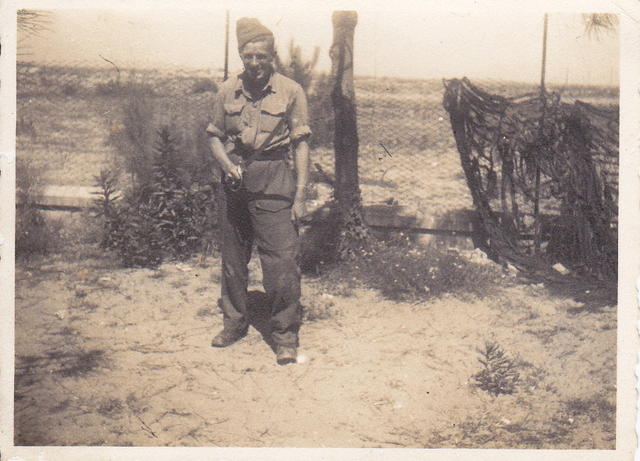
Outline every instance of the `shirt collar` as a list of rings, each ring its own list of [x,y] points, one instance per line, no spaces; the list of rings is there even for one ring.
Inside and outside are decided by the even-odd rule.
[[[236,84],[235,89],[236,94],[242,92],[247,98],[251,99],[251,96],[249,92],[245,90],[244,85],[244,73],[241,73],[238,77]],[[277,72],[273,71],[270,76],[269,79],[263,88],[261,94],[265,95],[270,92],[271,93],[276,93],[274,82],[274,78]]]

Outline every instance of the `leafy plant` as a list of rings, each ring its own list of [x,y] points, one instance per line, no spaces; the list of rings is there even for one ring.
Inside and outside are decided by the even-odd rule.
[[[214,193],[212,185],[186,184],[180,173],[178,148],[167,126],[159,130],[152,165],[152,175],[145,182],[135,184],[121,201],[117,195],[117,183],[112,173],[104,172],[96,178],[98,186],[101,190],[95,204],[96,216],[101,217],[104,223],[102,246],[117,251],[126,266],[155,266],[165,259],[183,259],[207,247],[211,238],[210,230],[214,225]]]
[[[483,369],[473,376],[479,388],[488,392],[493,395],[505,394],[509,394],[513,393],[520,377],[516,365],[506,354],[504,350],[495,342],[486,342],[484,350],[478,350],[481,356],[478,360],[483,365]]]

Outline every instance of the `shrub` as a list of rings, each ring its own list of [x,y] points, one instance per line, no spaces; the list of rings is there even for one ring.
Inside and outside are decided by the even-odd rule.
[[[213,187],[209,184],[190,183],[185,181],[180,171],[179,160],[181,156],[167,126],[159,130],[152,163],[152,175],[145,181],[134,184],[121,201],[116,195],[117,185],[113,174],[104,171],[97,179],[101,192],[95,207],[96,215],[103,219],[104,228],[102,246],[117,251],[125,266],[155,266],[165,259],[183,259],[201,251],[211,243],[210,229],[215,226],[214,210],[215,206]]]
[[[381,244],[371,257],[371,267],[375,268],[369,276],[373,284],[380,288],[383,294],[393,299],[421,299],[448,293],[460,295],[465,294],[473,294],[479,296],[483,296],[489,293],[488,287],[492,285],[501,275],[501,270],[497,267],[478,264],[468,261],[456,252],[452,252],[436,247],[423,248]]]
[[[455,251],[451,251],[435,246],[425,248],[417,246],[406,237],[401,235],[393,239],[385,241],[372,241],[370,248],[364,250],[349,260],[340,262],[328,259],[328,255],[336,254],[332,248],[335,230],[331,223],[323,223],[322,232],[307,231],[303,239],[302,267],[304,271],[319,275],[322,283],[326,286],[328,291],[334,294],[338,291],[349,292],[357,284],[380,290],[385,297],[395,300],[408,301],[424,300],[446,294],[461,296],[473,295],[482,297],[491,293],[498,280],[502,281],[502,270],[499,266],[476,263],[468,260]],[[311,243],[306,240],[316,240]]]
[[[191,89],[192,93],[197,94],[207,92],[211,92],[216,93],[218,90],[218,85],[213,79],[209,78],[198,78],[193,84]]]

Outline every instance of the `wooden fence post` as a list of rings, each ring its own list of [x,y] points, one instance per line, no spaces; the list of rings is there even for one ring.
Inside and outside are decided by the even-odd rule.
[[[343,259],[365,244],[370,235],[362,217],[362,206],[358,172],[358,150],[359,146],[354,85],[353,80],[353,47],[355,27],[357,23],[357,13],[353,11],[335,11],[332,16],[333,28],[333,43],[329,53],[333,64],[331,73],[333,82],[332,100],[335,116],[335,135],[334,139],[335,159],[335,195],[339,222],[341,227],[338,242],[338,255]]]

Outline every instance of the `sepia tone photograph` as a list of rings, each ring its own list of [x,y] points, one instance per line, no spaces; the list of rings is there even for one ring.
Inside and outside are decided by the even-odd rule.
[[[12,442],[16,447],[293,447],[326,448],[590,450],[615,454],[620,447],[620,414],[630,415],[619,400],[619,271],[621,14],[605,2],[603,10],[572,11],[475,8],[463,11],[423,7],[332,8],[316,4],[294,7],[240,4],[205,8],[29,8],[16,10],[15,111],[15,226]]]

